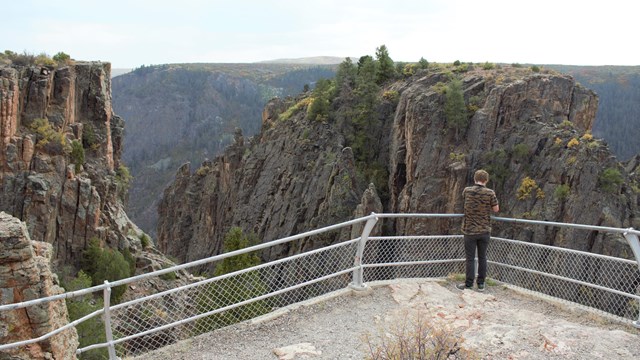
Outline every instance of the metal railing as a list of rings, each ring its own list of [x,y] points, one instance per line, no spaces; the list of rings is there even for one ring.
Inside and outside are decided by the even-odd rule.
[[[134,356],[190,337],[262,315],[277,309],[347,287],[359,290],[366,288],[369,281],[405,278],[436,278],[464,272],[464,249],[461,235],[369,236],[379,219],[387,218],[435,221],[461,217],[457,214],[372,214],[365,217],[181,265],[81,290],[41,299],[0,306],[0,312],[13,311],[103,291],[104,307],[49,333],[33,339],[7,344],[0,344],[0,351],[27,345],[47,339],[94,317],[101,317],[106,341],[78,349],[77,354],[93,351],[106,351],[110,359]],[[584,307],[640,328],[640,245],[637,230],[495,217],[494,221],[611,234],[611,241],[622,241],[630,248],[636,261],[551,246],[493,237],[488,253],[490,278],[513,286]],[[115,305],[109,303],[111,288],[122,285],[155,284],[159,276],[181,270],[206,265],[211,268],[235,256],[259,255],[261,251],[274,251],[299,246],[298,240],[308,239],[308,243],[320,243],[323,236],[350,233],[352,225],[363,229],[359,237],[320,247],[249,268],[195,282]]]

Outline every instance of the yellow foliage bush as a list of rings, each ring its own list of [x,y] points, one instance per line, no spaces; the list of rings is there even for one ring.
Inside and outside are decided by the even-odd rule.
[[[567,146],[568,148],[572,148],[578,145],[579,145],[579,140],[575,139],[577,138],[573,138],[567,143]]]
[[[581,138],[581,140],[587,141],[591,141],[593,140],[593,136],[590,132],[586,132]]]
[[[535,180],[527,176],[522,180],[522,181],[520,186],[517,191],[517,200],[525,200],[530,198],[533,191],[536,190],[540,190]],[[544,192],[542,192],[542,196],[544,197]],[[538,197],[538,194],[535,196]]]

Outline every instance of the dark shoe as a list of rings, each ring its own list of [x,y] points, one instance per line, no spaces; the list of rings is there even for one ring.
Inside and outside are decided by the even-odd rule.
[[[479,292],[483,292],[485,289],[485,284],[483,283],[481,284],[477,284],[477,289]]]
[[[462,290],[468,289],[472,289],[472,287],[467,287],[465,283],[460,283],[462,284],[457,284],[456,287],[457,289]]]

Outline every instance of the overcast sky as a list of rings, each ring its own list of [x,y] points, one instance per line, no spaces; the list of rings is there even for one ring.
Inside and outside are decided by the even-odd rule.
[[[113,68],[133,68],[142,65],[195,62],[253,62],[272,59],[317,56],[356,57],[375,54],[375,48],[385,43],[394,61],[416,61],[423,57],[432,62],[486,62],[585,65],[640,65],[638,46],[638,6],[635,1],[619,0],[597,1],[536,0],[532,1],[506,0],[424,0],[420,1],[278,0],[247,1],[243,0],[168,0],[64,0],[21,0],[1,3],[0,50],[54,54],[62,50],[76,60],[98,60],[111,62]]]

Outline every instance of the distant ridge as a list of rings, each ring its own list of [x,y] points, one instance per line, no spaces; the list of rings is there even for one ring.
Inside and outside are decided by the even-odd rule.
[[[111,76],[112,78],[117,76],[125,74],[130,72],[134,69],[128,68],[112,68],[111,71]]]
[[[298,58],[282,59],[268,60],[257,62],[260,63],[288,64],[315,64],[326,65],[339,64],[343,62],[346,57],[324,56],[318,56],[314,57],[308,57]]]

